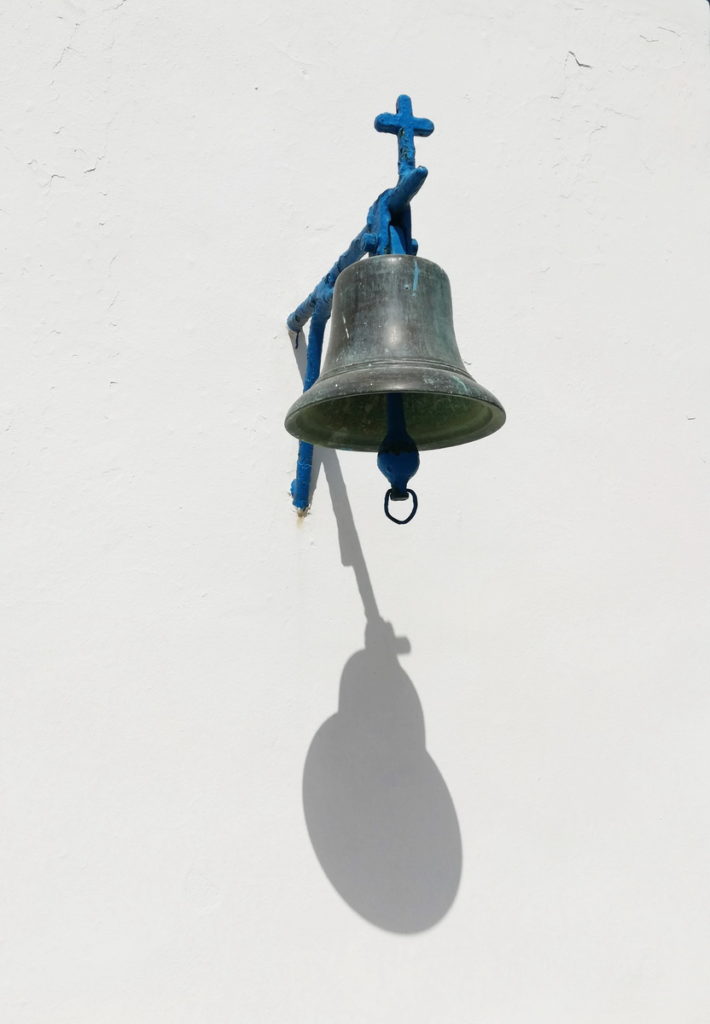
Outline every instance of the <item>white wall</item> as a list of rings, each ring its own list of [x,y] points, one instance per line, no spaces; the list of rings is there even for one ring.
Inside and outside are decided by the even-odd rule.
[[[709,492],[710,58],[705,0],[587,0],[322,3],[9,0],[1,19],[2,428],[2,884],[0,1004],[6,1024],[225,1024],[424,1024],[695,1024],[710,1019]],[[417,482],[420,514],[405,530],[389,525],[380,509],[385,484],[369,455],[329,456],[305,522],[289,506],[296,446],[281,424],[300,383],[284,320],[363,224],[368,204],[395,180],[396,140],[372,131],[372,120],[405,91],[438,128],[417,149],[431,176],[412,208],[420,250],[450,274],[459,343],[475,375],[500,397],[510,416],[502,432],[478,444],[424,456]]]

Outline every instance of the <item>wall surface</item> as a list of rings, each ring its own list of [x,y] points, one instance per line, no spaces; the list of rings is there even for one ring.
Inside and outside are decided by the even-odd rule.
[[[395,1024],[703,1024],[710,1020],[710,543],[709,299],[710,263],[710,14],[706,0],[580,0],[327,3],[323,1],[7,0],[0,15],[0,221],[2,240],[0,787],[0,1015],[5,1024]],[[412,208],[420,252],[449,272],[459,345],[475,376],[498,395],[509,413],[504,430],[480,443],[423,456],[417,520],[400,530],[382,517],[383,481],[371,456],[328,452],[320,465],[311,515],[299,521],[287,497],[297,450],[281,423],[301,384],[285,318],[362,226],[369,203],[396,180],[396,141],[371,127],[404,91],[437,128],[416,150],[431,175]]]

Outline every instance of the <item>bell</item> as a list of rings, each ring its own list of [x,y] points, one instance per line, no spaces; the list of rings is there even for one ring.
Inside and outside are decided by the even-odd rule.
[[[498,399],[474,380],[464,367],[454,336],[450,285],[446,273],[435,263],[416,256],[392,254],[372,257],[351,265],[337,278],[333,299],[329,345],[320,377],[289,409],[285,422],[286,429],[299,439],[321,446],[349,450],[378,451],[388,430],[388,395],[401,395],[407,433],[419,449],[425,450],[457,445],[482,438],[502,427],[506,415]]]

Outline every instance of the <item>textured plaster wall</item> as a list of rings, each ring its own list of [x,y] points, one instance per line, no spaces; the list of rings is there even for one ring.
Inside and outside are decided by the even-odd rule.
[[[6,0],[0,13],[0,228],[2,236],[0,838],[0,1009],[5,1024],[222,1024],[230,1020],[270,1024],[699,1024],[710,1020],[710,676],[709,526],[710,18],[705,0],[353,3]],[[319,473],[312,514],[299,523],[287,501],[296,450],[281,421],[300,384],[284,320],[360,227],[371,200],[395,181],[395,140],[374,133],[370,122],[406,90],[437,131],[417,148],[431,175],[413,208],[420,251],[450,273],[459,345],[474,374],[504,401],[510,420],[500,433],[475,445],[425,456],[417,482],[421,512],[406,530],[387,524],[380,510],[384,484],[370,456],[329,455]]]

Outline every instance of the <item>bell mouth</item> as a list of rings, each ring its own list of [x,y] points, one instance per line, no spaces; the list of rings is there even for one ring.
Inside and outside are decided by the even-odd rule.
[[[420,360],[408,367],[402,360],[396,367],[386,363],[348,370],[346,374],[332,373],[322,377],[292,405],[284,422],[287,431],[299,439],[325,447],[359,451],[378,451],[387,430],[387,393],[402,393],[407,432],[421,451],[458,445],[480,439],[498,430],[505,422],[505,411],[497,399],[467,374],[434,362],[423,368]],[[377,366],[377,385],[373,384],[373,370]]]

